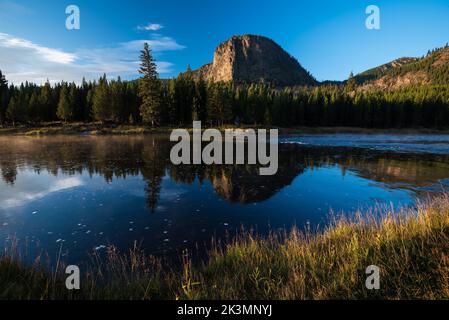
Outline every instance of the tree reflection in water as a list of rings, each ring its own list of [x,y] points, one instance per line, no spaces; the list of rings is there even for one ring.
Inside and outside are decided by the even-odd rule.
[[[160,196],[163,178],[167,175],[174,181],[190,184],[197,180],[201,182],[209,180],[218,194],[228,201],[244,204],[259,202],[270,198],[284,187],[290,185],[295,178],[306,171],[321,167],[338,165],[343,174],[348,170],[352,170],[362,177],[383,183],[392,189],[398,186],[414,189],[445,183],[449,177],[449,155],[415,154],[405,154],[349,148],[310,147],[291,144],[281,144],[279,151],[279,170],[275,176],[260,176],[257,165],[184,165],[176,166],[170,163],[170,149],[171,145],[167,136],[138,136],[134,137],[122,136],[57,136],[40,138],[24,137],[0,137],[0,168],[2,180],[7,184],[14,185],[19,170],[30,167],[38,174],[44,170],[56,176],[60,173],[67,175],[75,175],[85,172],[102,175],[107,182],[111,182],[115,179],[141,175],[144,181],[148,209],[155,213]]]

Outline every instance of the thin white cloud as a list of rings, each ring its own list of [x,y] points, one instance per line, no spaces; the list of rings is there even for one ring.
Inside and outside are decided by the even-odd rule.
[[[34,54],[42,58],[47,61],[57,63],[66,64],[74,62],[76,60],[76,56],[73,54],[64,52],[64,51],[41,46],[33,43],[27,40],[13,37],[7,34],[0,33],[0,48],[5,49],[5,51],[12,50],[16,50],[20,51],[22,50],[29,51]]]
[[[157,31],[163,28],[164,28],[164,26],[160,24],[156,23],[149,23],[149,24],[142,26],[138,26],[137,29],[143,31]]]
[[[157,57],[164,51],[181,50],[185,48],[170,37],[154,36],[147,40],[135,40],[102,47],[79,49],[73,52],[69,52],[59,49],[46,47],[25,39],[18,38],[4,33],[0,33],[0,66],[10,83],[19,84],[26,81],[42,84],[48,79],[53,83],[61,80],[79,83],[83,77],[89,80],[96,79],[104,73],[111,77],[121,76],[126,77],[136,76],[139,64],[138,57],[144,43],[148,42]],[[158,73],[163,74],[173,72],[173,64],[166,61],[157,61]]]

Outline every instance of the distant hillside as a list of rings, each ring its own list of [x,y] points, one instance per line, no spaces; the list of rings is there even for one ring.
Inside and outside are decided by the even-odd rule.
[[[277,44],[272,40],[262,36],[252,35],[245,35],[241,36],[235,36],[219,45],[215,50],[213,62],[204,66],[193,72],[195,78],[201,77],[207,81],[216,82],[224,81],[268,83],[281,86],[306,85],[314,85],[318,82],[300,64],[297,60],[285,51]]]
[[[354,77],[358,84],[362,84],[366,82],[380,78],[385,75],[392,70],[417,61],[420,59],[412,57],[403,57],[405,58],[400,58],[392,61],[388,63],[382,65],[368,70],[359,74]]]
[[[361,85],[363,89],[394,89],[412,85],[441,84],[449,84],[449,47],[446,45],[445,47],[429,51],[425,57],[421,58],[401,58],[359,74],[354,77],[357,83]]]

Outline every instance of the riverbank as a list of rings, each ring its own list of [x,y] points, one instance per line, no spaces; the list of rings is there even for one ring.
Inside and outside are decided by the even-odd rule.
[[[17,256],[9,254],[0,259],[0,299],[237,299],[449,299],[449,194],[419,203],[415,209],[408,208],[398,212],[378,208],[359,214],[356,219],[338,218],[324,230],[316,232],[302,232],[296,229],[289,232],[279,233],[263,238],[246,232],[225,246],[216,246],[202,263],[192,263],[186,254],[178,266],[168,265],[162,260],[147,256],[136,248],[128,254],[120,254],[113,247],[109,247],[106,261],[95,260],[88,266],[82,268],[81,291],[66,291],[64,269],[61,263],[59,269],[51,274],[41,271],[38,258],[33,268],[24,267]],[[366,269],[370,264],[380,267],[380,290],[368,290],[365,285]]]
[[[103,125],[99,123],[72,123],[68,124],[54,123],[50,123],[42,126],[21,126],[4,128],[0,128],[0,135],[42,136],[51,135],[130,135],[153,134],[167,133],[171,132],[171,128],[165,127],[151,128],[151,127],[128,125]]]
[[[55,122],[53,123],[48,123],[37,126],[0,127],[0,136],[7,135],[41,136],[62,134],[73,135],[133,135],[156,134],[169,134],[175,127],[152,127],[140,125],[103,125],[100,123],[72,123],[66,124]],[[279,133],[284,135],[293,134],[326,134],[341,133],[364,134],[377,134],[381,133],[388,134],[449,134],[449,129],[440,130],[425,128],[382,129],[349,127],[296,127],[284,128],[257,126],[242,126],[239,128],[246,129],[252,128],[257,129],[267,128],[266,129],[274,128],[279,129]],[[217,129],[224,130],[228,128],[235,129],[238,127],[232,126],[222,126]]]

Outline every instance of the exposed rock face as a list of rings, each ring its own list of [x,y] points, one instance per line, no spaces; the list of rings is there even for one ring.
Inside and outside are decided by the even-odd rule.
[[[285,51],[277,44],[273,41],[265,37],[252,35],[246,35],[242,36],[235,36],[219,45],[215,50],[213,63],[208,64],[193,72],[196,78],[203,77],[204,80],[214,82],[226,81],[243,82],[255,82],[272,83],[279,86],[292,85],[314,85],[318,82],[299,64],[299,62]]]

